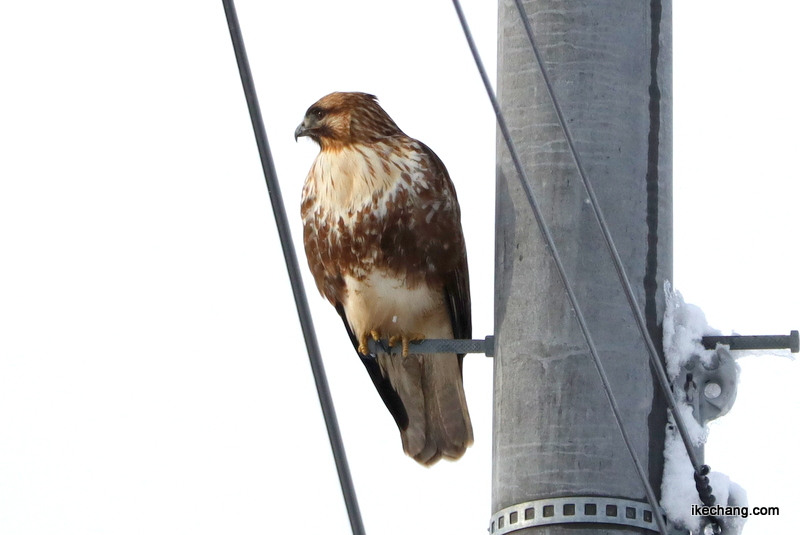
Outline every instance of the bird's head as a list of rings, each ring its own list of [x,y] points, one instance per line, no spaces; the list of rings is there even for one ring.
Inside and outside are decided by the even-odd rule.
[[[320,99],[308,109],[302,122],[295,131],[295,139],[305,136],[311,137],[324,150],[359,143],[374,143],[382,139],[402,133],[394,122],[378,103],[376,97],[370,94],[355,92],[334,92]]]

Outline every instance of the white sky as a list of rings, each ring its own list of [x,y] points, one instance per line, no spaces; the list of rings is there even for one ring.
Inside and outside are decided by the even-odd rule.
[[[77,2],[6,2],[0,8],[0,348],[0,531],[5,534],[271,533],[276,532],[347,534],[349,529],[281,255],[221,3],[191,1]],[[784,2],[751,3],[708,1],[677,5],[674,15],[675,285],[718,329],[746,334],[783,334],[800,327],[796,204],[800,183],[793,151],[799,114],[794,79],[798,6]],[[448,167],[459,192],[470,258],[475,336],[492,334],[495,122],[450,3],[417,0],[394,4],[365,1],[260,2],[240,0],[237,4],[275,161],[300,255],[299,190],[317,149],[310,141],[294,142],[292,134],[309,104],[334,89],[374,92],[402,129],[433,147]],[[465,360],[465,383],[477,441],[461,461],[424,470],[403,455],[397,430],[353,351],[335,312],[317,293],[306,269],[304,275],[366,528],[370,534],[484,533],[490,516],[491,360],[477,355]],[[767,356],[744,358],[738,400],[730,415],[713,426],[706,460],[746,488],[752,505],[780,506],[781,517],[751,518],[744,533],[792,532],[800,467],[794,446],[800,381],[797,361]],[[495,73],[496,3],[471,0],[463,3],[489,71]]]

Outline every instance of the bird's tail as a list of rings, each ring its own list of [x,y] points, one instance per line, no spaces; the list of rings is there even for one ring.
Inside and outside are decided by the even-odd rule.
[[[406,358],[383,356],[387,360],[384,367],[391,382],[403,401],[408,417],[408,426],[400,429],[404,451],[422,465],[431,466],[441,459],[458,460],[473,442],[473,432],[465,397],[461,369],[458,357],[454,354],[438,354],[434,355],[410,355]]]

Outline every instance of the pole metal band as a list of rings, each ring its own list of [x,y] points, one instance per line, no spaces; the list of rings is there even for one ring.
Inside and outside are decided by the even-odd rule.
[[[492,516],[488,532],[493,535],[502,535],[526,528],[557,524],[590,523],[612,524],[636,527],[658,532],[658,527],[655,521],[653,510],[648,503],[619,498],[588,496],[548,498],[520,503],[504,508]]]

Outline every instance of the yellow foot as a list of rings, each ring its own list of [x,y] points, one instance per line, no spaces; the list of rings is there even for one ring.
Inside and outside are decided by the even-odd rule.
[[[405,335],[405,334],[401,336],[402,344],[402,356],[407,357],[409,353],[409,343],[412,342],[421,341],[425,339],[425,336],[420,334],[411,334]]]
[[[359,341],[358,352],[363,355],[368,356],[369,354],[368,341],[368,337],[367,333],[360,334]]]
[[[379,331],[377,330],[372,330],[370,333],[371,336],[374,341],[379,341],[381,340],[381,336]]]
[[[395,346],[394,345],[402,338],[398,335],[392,335],[388,340],[388,344],[390,348]]]

